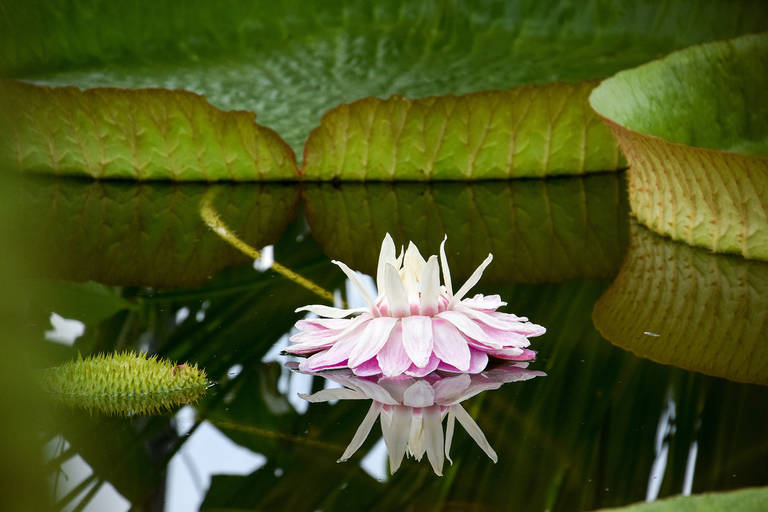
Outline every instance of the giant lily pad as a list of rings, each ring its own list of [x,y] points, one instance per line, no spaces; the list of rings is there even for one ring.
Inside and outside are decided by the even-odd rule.
[[[607,174],[584,178],[478,183],[467,186],[456,183],[426,184],[344,184],[337,186],[327,184],[305,185],[304,192],[306,213],[313,235],[330,257],[339,259],[359,270],[374,275],[380,245],[385,233],[389,232],[399,244],[406,244],[410,240],[418,241],[427,254],[435,253],[444,235],[448,236],[447,248],[452,271],[459,278],[468,276],[491,250],[496,258],[484,273],[488,281],[555,282],[578,278],[614,277],[620,265],[627,239],[628,220],[624,182],[621,176]]]
[[[743,260],[739,257],[713,254],[659,237],[641,226],[633,223],[630,250],[617,278],[595,305],[593,319],[597,328],[611,342],[644,358],[736,381],[768,385],[768,263]]]
[[[600,509],[604,512],[612,511],[618,512],[713,512],[727,510],[738,510],[742,512],[758,512],[763,511],[768,500],[768,487],[741,489],[735,491],[715,493],[709,493],[691,496],[678,496],[658,501],[647,503],[639,503],[624,507],[607,509]]]
[[[298,176],[293,152],[274,131],[255,123],[253,112],[237,111],[224,112],[213,107],[202,97],[191,92],[156,89],[130,90],[107,88],[81,90],[75,87],[46,87],[12,81],[0,81],[0,110],[4,113],[0,125],[0,164],[25,171],[33,171],[65,175],[81,175],[97,178],[130,178],[138,180],[210,181],[295,180]]]
[[[664,2],[657,4],[636,0],[620,5],[599,0],[587,5],[566,0],[509,2],[497,1],[443,3],[436,1],[411,3],[325,2],[308,6],[297,0],[276,4],[269,1],[218,3],[215,8],[200,0],[183,3],[164,1],[151,2],[145,9],[107,2],[40,2],[32,9],[28,2],[5,0],[0,21],[0,74],[55,84],[94,86],[184,88],[204,95],[217,108],[255,111],[261,123],[274,129],[299,153],[310,131],[319,124],[324,111],[361,98],[400,94],[410,98],[504,89],[523,84],[595,80],[693,43],[732,36],[760,29],[767,14],[762,2]],[[578,144],[563,151],[580,156],[584,130],[594,129],[590,117],[569,116],[564,143],[532,132],[526,155],[550,155],[547,144]],[[570,85],[552,86],[553,97],[573,101],[565,111],[583,111],[583,96],[566,94]],[[558,109],[536,110],[530,128],[557,125]],[[615,162],[616,150],[611,146],[596,162]],[[531,97],[516,100],[518,106],[536,103],[537,88],[530,88]],[[525,172],[563,171],[548,164]],[[479,168],[476,176],[507,174]],[[572,172],[580,171],[577,157]],[[506,166],[506,160],[491,166]]]
[[[26,233],[21,245],[29,252],[37,272],[47,276],[79,281],[91,280],[115,285],[142,285],[162,288],[183,286],[192,287],[205,282],[223,268],[247,262],[248,258],[224,242],[204,224],[200,217],[200,202],[212,186],[198,185],[108,183],[55,179],[24,180],[19,192],[25,197],[24,207],[15,220],[20,231]],[[298,191],[295,187],[277,184],[267,185],[222,185],[215,185],[213,204],[221,216],[240,237],[257,248],[276,242],[297,211]]]
[[[310,179],[432,180],[525,177],[565,174],[576,174],[621,168],[625,163],[611,134],[585,101],[594,85],[591,81],[575,85],[558,83],[541,86],[522,86],[503,91],[493,91],[456,96],[451,95],[413,100],[397,96],[384,100],[369,98],[333,109],[324,116],[320,126],[311,133],[305,148],[303,174]]]
[[[605,81],[593,91],[590,101],[597,112],[604,116],[630,163],[629,181],[631,209],[640,221],[658,232],[693,245],[707,247],[718,252],[737,253],[749,258],[768,260],[768,72],[768,32],[694,47],[674,53],[665,58],[616,75]]]

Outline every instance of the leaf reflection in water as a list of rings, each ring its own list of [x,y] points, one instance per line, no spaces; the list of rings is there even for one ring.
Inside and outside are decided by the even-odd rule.
[[[630,249],[617,278],[595,305],[592,317],[596,328],[612,343],[641,357],[677,367],[739,382],[768,385],[768,345],[765,338],[768,333],[768,264],[735,256],[715,254],[661,237],[637,223],[632,223]]]
[[[527,370],[528,363],[503,363],[480,374],[459,374],[436,371],[424,377],[399,376],[395,377],[358,377],[349,369],[326,371],[312,374],[321,376],[342,386],[341,388],[324,389],[310,395],[302,394],[298,395],[312,403],[326,402],[334,400],[372,400],[371,407],[339,461],[347,461],[364,443],[379,417],[389,459],[390,471],[393,475],[399,468],[406,453],[420,462],[425,453],[435,473],[441,477],[445,458],[451,462],[450,451],[456,419],[493,462],[497,462],[498,457],[478,425],[460,403],[486,390],[497,389],[506,383],[519,382],[546,375],[543,371]],[[447,416],[446,429],[443,432],[443,420]],[[296,369],[296,363],[288,363],[289,367]]]

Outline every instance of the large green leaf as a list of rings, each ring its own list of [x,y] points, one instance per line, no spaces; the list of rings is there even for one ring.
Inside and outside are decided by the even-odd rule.
[[[305,185],[304,190],[307,217],[313,234],[330,257],[341,260],[362,271],[374,276],[381,240],[388,231],[398,244],[420,241],[419,246],[425,254],[435,254],[444,234],[448,236],[447,248],[452,272],[459,280],[467,277],[491,251],[496,259],[484,274],[488,282],[557,282],[569,279],[611,277],[615,275],[621,262],[628,237],[628,221],[623,176],[607,174],[584,178],[566,178],[541,181],[517,181],[506,183],[476,183],[469,186],[457,184],[379,184]]]
[[[596,304],[593,314],[595,324],[605,337],[618,346],[655,361],[736,381],[768,385],[768,263],[747,261],[739,257],[710,254],[703,250],[665,239],[633,223],[630,250],[617,278]]]
[[[215,9],[201,0],[180,4],[172,1],[148,2],[145,8],[99,1],[24,2],[5,0],[0,28],[0,73],[61,85],[185,88],[205,95],[214,106],[225,109],[246,109],[258,112],[259,122],[276,130],[297,151],[301,151],[309,131],[318,125],[323,113],[340,104],[367,97],[400,94],[413,98],[501,89],[527,83],[575,82],[600,78],[690,44],[762,29],[767,18],[765,4],[758,1],[650,2],[635,0],[618,5],[608,0],[595,0],[587,3],[564,0],[508,2],[498,0],[443,2],[437,0],[413,3],[325,2],[308,6],[299,0],[276,3],[267,1],[217,3]],[[579,155],[585,124],[575,121],[565,142],[579,144],[565,152]],[[540,156],[549,154],[542,139],[527,151]],[[612,146],[603,158],[616,161]],[[576,112],[586,107],[582,103],[569,106]],[[553,109],[544,125],[557,119]]]
[[[570,174],[619,169],[625,164],[611,133],[585,101],[595,83],[585,82],[576,85],[562,83],[522,86],[503,91],[491,91],[457,96],[451,95],[413,100],[397,96],[384,100],[370,98],[337,107],[324,115],[320,126],[311,133],[305,148],[302,173],[306,179],[387,180],[429,180],[492,179]]]
[[[625,507],[610,509],[600,509],[606,512],[610,510],[616,512],[717,512],[727,510],[737,510],[741,512],[760,512],[764,510],[768,501],[768,488],[763,487],[759,488],[746,489],[722,493],[713,493],[691,496],[681,496],[649,503],[640,503]]]
[[[16,190],[24,197],[23,208],[13,214],[17,227],[23,234],[23,248],[37,267],[37,271],[49,276],[75,280],[92,280],[110,284],[161,287],[194,286],[205,282],[223,268],[247,262],[248,258],[224,242],[205,225],[200,217],[200,203],[206,192],[213,194],[213,204],[221,216],[240,237],[257,248],[276,242],[297,211],[298,191],[295,187],[277,184],[267,185],[198,185],[106,183],[60,179],[24,180]]]
[[[768,32],[694,47],[674,53],[665,58],[616,75],[602,83],[591,95],[591,104],[604,117],[616,136],[629,162],[630,201],[633,212],[643,223],[662,234],[719,252],[739,253],[749,258],[768,260],[768,72]]]
[[[208,181],[295,180],[298,176],[293,152],[274,131],[256,124],[253,112],[237,111],[224,112],[213,107],[202,97],[191,92],[154,89],[130,90],[110,88],[96,88],[83,91],[75,87],[47,87],[12,81],[0,81],[0,110],[4,113],[0,128],[0,164],[23,171],[42,172],[60,175],[82,175],[94,178],[127,178],[139,180]]]

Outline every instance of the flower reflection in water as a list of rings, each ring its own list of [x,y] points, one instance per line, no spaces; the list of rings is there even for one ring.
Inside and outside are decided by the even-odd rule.
[[[302,372],[349,367],[357,376],[380,375],[391,377],[404,374],[415,377],[422,377],[436,370],[476,373],[483,371],[491,357],[508,360],[527,361],[535,358],[535,352],[527,348],[530,344],[528,337],[542,335],[546,328],[529,322],[527,318],[496,311],[505,304],[498,295],[466,297],[468,292],[478,283],[484,270],[493,261],[490,254],[461,287],[454,293],[443,242],[440,248],[440,265],[435,255],[425,260],[412,242],[397,258],[395,244],[387,233],[381,247],[377,272],[378,295],[374,297],[369,293],[357,274],[342,262],[334,261],[345,273],[367,302],[367,308],[341,309],[320,305],[305,306],[296,310],[310,312],[320,317],[301,320],[295,324],[299,332],[290,338],[293,343],[285,352],[309,357],[300,364]],[[440,284],[441,267],[444,284]]]
[[[483,451],[496,463],[497,456],[478,425],[462,406],[461,402],[486,390],[497,389],[506,383],[525,381],[546,373],[526,369],[527,363],[512,363],[508,362],[481,373],[473,374],[457,374],[437,371],[423,377],[400,376],[396,377],[360,377],[348,369],[328,371],[315,374],[340,384],[341,388],[325,389],[311,395],[299,394],[303,398],[312,403],[351,399],[372,399],[371,407],[339,462],[348,460],[364,443],[377,419],[379,418],[388,454],[391,474],[398,470],[406,453],[417,460],[421,460],[425,453],[435,473],[441,476],[445,457],[450,461],[450,450],[456,419]],[[445,434],[443,428],[443,418],[447,418]]]

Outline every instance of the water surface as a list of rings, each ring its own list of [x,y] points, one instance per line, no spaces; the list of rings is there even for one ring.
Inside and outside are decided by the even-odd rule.
[[[606,174],[589,177],[460,184],[153,185],[38,178],[12,184],[23,207],[11,215],[26,269],[14,278],[30,296],[26,327],[43,367],[93,353],[132,349],[199,364],[215,384],[200,402],[150,417],[109,417],[46,403],[42,422],[28,425],[45,441],[46,468],[57,505],[67,510],[318,510],[560,510],[592,509],[675,495],[768,484],[768,405],[766,353],[766,265],[684,247],[650,233],[630,220],[623,175]],[[281,353],[296,319],[295,307],[323,301],[316,294],[273,270],[275,261],[352,303],[360,300],[330,259],[339,259],[368,274],[374,273],[379,245],[386,231],[401,245],[411,240],[426,254],[434,254],[445,233],[455,282],[462,282],[490,251],[496,258],[475,291],[500,294],[509,304],[505,309],[547,327],[547,334],[531,341],[539,356],[528,367],[548,375],[478,394],[463,403],[499,456],[495,465],[461,428],[457,428],[443,478],[436,476],[427,462],[408,459],[390,476],[378,423],[356,456],[345,463],[336,463],[367,411],[368,402],[351,400],[311,405],[297,396],[329,386],[324,378],[290,372]],[[264,251],[255,263],[207,229],[198,211],[205,196],[242,240]],[[66,328],[54,335],[50,314],[83,321],[84,333],[73,341]]]

